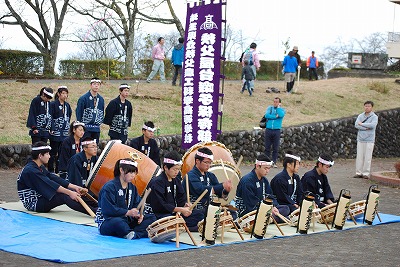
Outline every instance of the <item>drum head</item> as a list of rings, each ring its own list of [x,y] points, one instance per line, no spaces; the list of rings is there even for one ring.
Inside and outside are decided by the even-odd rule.
[[[194,167],[195,163],[195,155],[198,149],[202,147],[206,147],[208,148],[213,152],[214,160],[213,164],[217,163],[221,159],[225,162],[229,162],[233,165],[235,165],[236,164],[232,156],[231,152],[224,144],[214,141],[210,142],[202,142],[197,144],[193,146],[186,152],[182,158],[183,163],[182,168],[182,177],[184,178],[185,175]]]
[[[99,193],[104,184],[114,178],[114,170],[115,164],[118,160],[126,158],[133,158],[138,164],[138,173],[132,182],[137,188],[139,194],[143,195],[145,189],[149,181],[155,176],[159,175],[161,171],[160,167],[144,154],[137,150],[129,146],[123,144],[118,140],[113,140],[108,142],[98,159],[92,171],[89,175],[86,186],[96,197]]]
[[[236,169],[230,163],[226,162],[225,162],[223,167],[221,164],[216,164],[211,166],[209,170],[209,172],[215,174],[219,182],[222,183],[226,181],[227,179],[224,171],[224,167],[225,167],[226,172],[228,177],[232,182],[232,188],[228,196],[228,200],[219,199],[219,202],[220,200],[222,206],[226,206],[227,205],[233,200],[236,195],[237,186],[238,186],[240,179],[240,175]]]

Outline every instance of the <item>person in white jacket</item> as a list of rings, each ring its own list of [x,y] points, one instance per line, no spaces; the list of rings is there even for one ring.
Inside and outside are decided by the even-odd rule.
[[[355,128],[358,129],[357,140],[357,146],[356,169],[356,174],[353,178],[363,178],[368,179],[370,174],[372,155],[374,147],[376,127],[378,123],[378,116],[373,112],[373,108],[374,104],[372,101],[366,101],[364,104],[364,112],[360,114],[355,122]]]

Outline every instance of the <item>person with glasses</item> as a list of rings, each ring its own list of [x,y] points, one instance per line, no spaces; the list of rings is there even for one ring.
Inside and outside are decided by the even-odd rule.
[[[91,139],[90,136],[82,139],[81,146],[82,144],[83,151],[72,156],[68,163],[67,170],[67,179],[69,182],[82,187],[86,187],[86,182],[88,178],[89,174],[93,168],[98,158],[97,153],[98,146],[97,148],[96,140]],[[85,201],[90,203],[91,205],[95,205],[93,201],[89,201],[89,199],[84,199]]]
[[[30,129],[29,134],[32,140],[32,144],[41,141],[47,143],[49,137],[49,133],[51,129],[52,120],[50,106],[50,102],[54,96],[52,88],[47,87],[43,87],[38,94],[31,102],[26,126]]]
[[[328,181],[327,174],[332,166],[333,166],[334,162],[331,156],[326,154],[322,154],[318,159],[314,168],[304,174],[301,180],[302,186],[304,192],[308,191],[314,194],[315,201],[319,208],[322,208],[327,205],[334,203],[334,196],[332,192]]]
[[[208,189],[208,193],[201,199],[194,209],[204,210],[205,211],[212,197],[223,198],[227,201],[228,195],[232,188],[232,184],[231,180],[227,180],[222,183],[219,182],[215,174],[208,172],[213,160],[213,153],[209,148],[205,147],[200,147],[197,151],[195,155],[195,165],[192,170],[188,172],[187,176],[189,184],[189,194],[191,203],[194,203],[197,199],[203,192],[206,189]],[[183,176],[183,186],[186,191],[186,185],[187,179]]]

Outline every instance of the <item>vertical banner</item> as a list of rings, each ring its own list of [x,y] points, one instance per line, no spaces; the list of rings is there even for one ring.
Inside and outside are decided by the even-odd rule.
[[[183,77],[182,94],[182,148],[187,149],[196,143],[216,140],[217,134],[220,78],[222,21],[222,1],[215,0],[205,3],[203,0],[202,5],[193,4],[192,6],[188,3],[187,10],[186,28],[185,39],[185,50],[184,63],[182,73]]]

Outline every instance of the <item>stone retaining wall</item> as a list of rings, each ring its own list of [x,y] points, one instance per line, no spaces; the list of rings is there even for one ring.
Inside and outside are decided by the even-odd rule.
[[[291,150],[297,155],[306,160],[316,160],[320,153],[325,152],[331,154],[334,158],[355,158],[356,154],[356,139],[357,131],[354,126],[356,116],[351,117],[284,128],[281,134],[280,158],[281,160],[286,150]],[[400,157],[400,108],[377,112],[379,121],[376,133],[376,140],[374,152],[374,157]],[[253,161],[258,154],[264,151],[264,130],[258,130],[225,132],[218,137],[217,141],[223,143],[232,153],[236,162],[242,154],[245,160]],[[2,168],[16,167],[20,167],[24,165],[30,152],[30,145],[4,145],[0,146],[0,162]],[[175,150],[183,155],[186,151],[180,148],[181,144],[181,135],[171,135],[167,136],[161,136],[156,138],[159,145],[162,157],[168,151]],[[103,140],[100,144],[99,154],[107,141]]]

